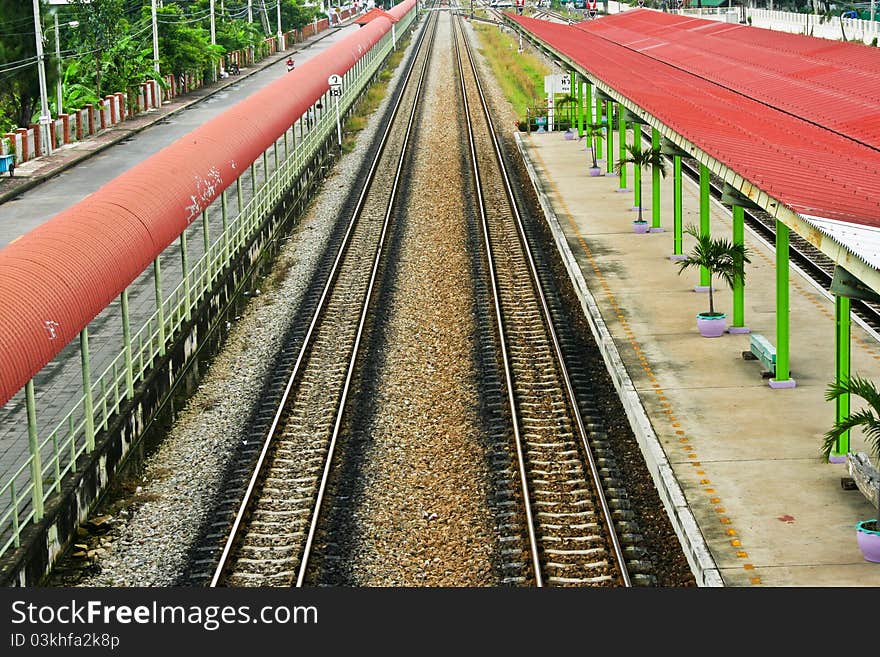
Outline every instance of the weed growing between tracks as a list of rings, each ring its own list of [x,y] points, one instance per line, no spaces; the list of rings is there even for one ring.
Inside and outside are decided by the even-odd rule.
[[[480,52],[491,67],[492,72],[504,94],[511,104],[518,117],[525,117],[526,108],[541,104],[544,76],[550,74],[550,70],[542,60],[528,52],[518,53],[519,41],[512,33],[502,32],[494,26],[475,24],[474,28],[481,44]]]
[[[389,81],[402,60],[410,41],[410,33],[405,38],[398,41],[397,48],[390,56],[384,68],[378,75],[378,81],[370,86],[364,94],[355,104],[353,113],[346,119],[343,125],[343,133],[342,154],[350,153],[355,147],[358,133],[366,127],[369,118],[381,103],[387,92]]]

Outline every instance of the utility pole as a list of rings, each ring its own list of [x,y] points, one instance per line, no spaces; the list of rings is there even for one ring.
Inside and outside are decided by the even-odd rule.
[[[55,44],[55,48],[57,71],[57,98],[56,113],[59,117],[62,113],[62,73],[60,49],[60,38],[58,17],[57,10],[54,14]]]
[[[41,128],[41,141],[43,133],[45,135],[47,144],[46,154],[51,154],[52,150],[52,140],[49,134],[49,125],[51,121],[51,116],[49,112],[47,97],[45,66],[42,42],[43,38],[40,19],[40,15],[39,0],[33,0],[33,6],[35,26],[36,49],[36,53],[38,68],[39,86],[41,98],[41,112],[39,121]]]
[[[279,51],[284,50],[284,44],[282,43],[283,35],[282,37],[281,16],[281,0],[277,0],[276,8],[277,12],[277,47]]]
[[[158,40],[157,21],[157,0],[151,0],[151,13],[152,27],[153,49],[153,58],[154,70],[158,78],[160,71]]]
[[[252,0],[248,0],[247,4],[248,12],[248,23],[253,23],[253,19]],[[249,64],[253,62],[254,58],[254,48],[252,44],[249,48],[249,57],[250,61]]]

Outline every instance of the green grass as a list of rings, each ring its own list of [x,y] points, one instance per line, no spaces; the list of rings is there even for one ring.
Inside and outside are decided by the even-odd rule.
[[[481,46],[480,51],[486,59],[503,92],[512,105],[517,115],[525,121],[526,107],[532,108],[543,105],[544,76],[549,75],[551,71],[539,58],[525,50],[522,54],[518,53],[519,41],[518,36],[502,32],[493,26],[474,24]]]

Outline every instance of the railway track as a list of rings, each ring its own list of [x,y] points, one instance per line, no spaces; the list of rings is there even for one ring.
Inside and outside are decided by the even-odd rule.
[[[506,400],[510,410],[512,439],[516,460],[517,494],[523,505],[523,520],[530,572],[521,577],[536,585],[632,585],[626,557],[599,470],[560,341],[525,230],[519,208],[471,52],[459,18],[456,22],[455,46],[477,202],[488,265]],[[479,99],[479,106],[472,110],[469,98]]]
[[[222,553],[213,574],[210,586],[272,586],[301,585],[306,573],[343,414],[391,214],[397,193],[400,171],[406,152],[436,20],[421,34],[417,52],[406,74],[406,87],[389,121],[328,279],[315,312]],[[394,117],[409,103],[410,115],[402,134]]]

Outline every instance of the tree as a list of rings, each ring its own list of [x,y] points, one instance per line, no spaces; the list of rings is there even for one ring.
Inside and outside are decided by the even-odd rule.
[[[224,48],[219,45],[211,45],[209,31],[201,27],[192,27],[180,6],[174,3],[169,3],[157,9],[160,62],[161,70],[176,76],[186,73],[199,73],[209,68],[223,56]],[[145,15],[149,16],[150,8],[146,6],[143,10]]]
[[[827,459],[836,447],[838,439],[846,432],[858,428],[862,429],[870,447],[870,454],[876,461],[880,463],[880,393],[871,381],[857,376],[853,376],[847,379],[831,383],[826,390],[826,401],[835,401],[839,398],[846,395],[855,395],[862,398],[868,403],[867,407],[861,410],[849,413],[845,418],[835,422],[834,426],[824,436],[822,451],[823,456]]]
[[[640,152],[634,145],[627,145],[626,148],[628,155],[617,163],[616,168],[618,175],[627,164],[632,164],[641,171],[650,166],[658,169],[663,177],[666,177],[666,162],[660,150],[656,150],[649,146]],[[643,221],[642,212],[643,203],[641,202],[642,196],[640,189],[639,192],[638,221]],[[642,128],[637,124],[634,129],[639,130]]]
[[[708,315],[715,315],[712,276],[719,276],[732,289],[737,279],[744,282],[745,272],[745,264],[750,263],[749,252],[744,244],[734,243],[724,238],[713,238],[708,234],[703,234],[694,226],[689,226],[685,232],[696,239],[696,243],[687,258],[679,263],[679,274],[689,267],[704,268],[709,271],[709,310]]]
[[[34,26],[33,3],[20,0],[0,0],[0,14],[3,24],[2,35],[0,39],[0,107],[1,112],[0,123],[6,123],[6,129],[15,126],[28,127],[39,107],[40,97]],[[46,65],[47,89],[56,81],[54,67]],[[41,0],[41,16],[48,14],[47,6],[45,0]]]
[[[102,72],[105,55],[119,39],[123,37],[128,26],[124,13],[123,0],[69,0],[75,19],[79,21],[78,33],[86,52],[94,56],[95,72],[95,81],[94,88],[97,96],[102,98]]]

